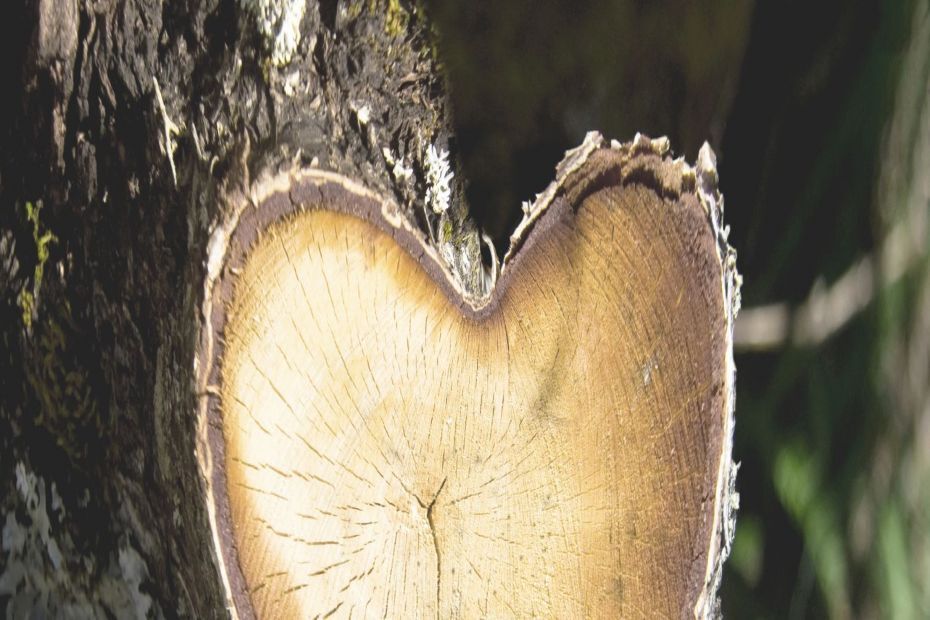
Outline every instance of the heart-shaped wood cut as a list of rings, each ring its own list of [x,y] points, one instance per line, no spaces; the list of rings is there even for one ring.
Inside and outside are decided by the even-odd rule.
[[[332,174],[312,170],[289,173],[273,181],[216,235],[205,309],[209,323],[202,353],[206,418],[203,460],[210,484],[217,550],[235,610],[243,617],[372,617],[411,618],[703,616],[712,607],[730,506],[732,405],[731,327],[738,291],[732,253],[722,232],[712,155],[706,148],[696,169],[666,156],[666,142],[643,139],[611,146],[593,134],[561,164],[556,181],[528,209],[490,297],[476,300],[465,297],[436,253],[390,202]]]

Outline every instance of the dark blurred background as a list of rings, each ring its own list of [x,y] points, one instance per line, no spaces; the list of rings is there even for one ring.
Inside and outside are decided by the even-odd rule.
[[[426,5],[437,25],[440,57],[450,77],[458,132],[457,148],[469,180],[468,197],[479,223],[502,244],[519,217],[519,204],[547,186],[564,151],[580,143],[586,130],[599,129],[606,137],[627,140],[636,132],[669,136],[676,152],[693,162],[705,139],[717,152],[731,238],[745,282],[737,335],[738,394],[735,457],[741,464],[738,481],[741,503],[736,539],[723,584],[724,613],[731,618],[930,618],[930,190],[930,0],[796,1],[707,0],[515,1],[506,2],[431,0]]]

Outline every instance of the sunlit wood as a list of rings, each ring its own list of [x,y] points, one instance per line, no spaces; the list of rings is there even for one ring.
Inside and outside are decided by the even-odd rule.
[[[239,275],[226,324],[221,393],[229,501],[239,561],[256,615],[263,618],[364,617],[649,617],[690,615],[704,578],[721,443],[724,337],[719,258],[700,206],[664,201],[648,188],[635,184],[600,190],[529,248],[485,319],[462,312],[411,255],[378,227],[350,215],[315,209],[288,217],[264,232]]]

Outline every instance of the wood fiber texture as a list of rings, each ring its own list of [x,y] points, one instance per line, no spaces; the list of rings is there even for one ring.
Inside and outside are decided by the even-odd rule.
[[[579,200],[578,208],[551,215],[483,313],[465,311],[406,248],[372,222],[314,204],[273,224],[259,237],[238,275],[225,324],[220,387],[226,475],[233,539],[251,610],[257,617],[625,617],[690,615],[704,581],[725,414],[725,333],[719,259],[705,213],[691,193],[667,198],[634,179],[625,185],[607,184]]]

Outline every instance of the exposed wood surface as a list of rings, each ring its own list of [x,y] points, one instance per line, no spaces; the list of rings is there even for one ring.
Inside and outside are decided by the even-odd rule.
[[[256,235],[240,269],[227,279],[235,283],[225,320],[219,388],[232,536],[226,542],[244,579],[235,598],[240,615],[264,617],[528,617],[586,617],[691,616],[703,592],[715,521],[718,474],[727,448],[727,328],[717,239],[703,207],[673,164],[653,155],[623,169],[618,154],[602,149],[566,185],[565,196],[543,214],[509,274],[481,312],[467,308],[406,245],[392,238],[389,225],[346,214],[345,204],[301,204]]]
[[[588,330],[601,303],[631,304],[649,320],[677,322],[677,311],[650,318],[645,299],[668,286],[658,262],[653,275],[598,297],[575,296],[572,269],[606,262],[611,255],[587,248],[571,212],[608,187],[633,186],[700,214],[701,233],[685,239],[688,249],[708,244],[718,262],[700,291],[722,290],[716,310],[727,324],[713,334],[729,343],[731,274],[713,200],[694,204],[700,178],[641,141],[618,151],[622,161],[649,152],[639,168],[583,166],[602,139],[588,141],[557,171],[557,179],[529,209],[502,271],[481,263],[482,236],[468,217],[451,116],[428,16],[418,3],[194,0],[190,2],[39,0],[12,6],[6,24],[13,51],[0,62],[10,107],[0,165],[0,278],[0,504],[6,556],[0,571],[0,616],[247,618],[251,614],[227,491],[224,418],[213,415],[225,385],[217,371],[227,335],[215,320],[227,307],[237,216],[260,213],[256,235],[279,217],[270,204],[317,206],[352,221],[339,229],[351,248],[354,233],[377,239],[380,256],[408,256],[383,247],[392,236],[437,290],[415,299],[426,325],[447,327],[443,337],[429,341],[437,368],[396,359],[382,369],[420,369],[424,381],[409,380],[406,389],[451,385],[459,406],[452,424],[460,436],[410,436],[430,456],[477,450],[472,421],[493,414],[486,427],[537,455],[520,467],[539,464],[544,455],[565,459],[546,484],[582,490],[583,481],[562,473],[567,464],[591,467],[597,453],[584,450],[585,414],[572,409],[594,384],[578,374],[606,351],[568,348],[556,329]],[[727,524],[732,367],[723,353],[724,403],[701,415],[722,421],[719,437],[699,437],[695,467],[706,467],[706,488],[681,495],[673,485],[663,501],[691,507],[700,495],[700,514],[673,526],[673,547],[694,533],[688,587],[660,578],[662,592],[688,592],[681,614],[702,615],[712,609]],[[425,514],[441,575],[453,557],[452,516],[446,503],[495,471],[441,466],[430,479],[422,471],[406,471],[420,531]],[[571,495],[537,534],[567,524],[551,544],[580,544],[583,500],[619,506],[620,480],[645,480],[623,493],[645,493],[647,482],[660,490],[678,478],[607,465],[613,495]],[[469,384],[494,368],[524,373],[523,404],[549,389],[535,371],[557,362],[567,368],[546,409],[504,407],[488,400],[514,389],[496,376],[484,392]],[[661,454],[678,434],[674,415],[642,437],[629,437],[628,458],[669,465],[684,454]],[[493,422],[509,415],[515,421],[570,419],[584,432],[538,435],[563,445],[557,449]],[[452,592],[469,584],[465,569],[435,580],[432,600],[451,606]],[[555,306],[532,289],[530,274],[547,265],[560,296]],[[423,407],[393,411],[419,429],[428,429],[438,403],[423,396]],[[502,324],[530,348],[509,358],[492,355]],[[371,378],[345,371],[351,391],[338,404],[370,394]],[[450,370],[453,359],[480,352],[487,368]],[[531,511],[498,488],[493,496],[524,520]],[[658,357],[650,385],[700,375],[663,379],[675,366]],[[639,393],[616,387],[595,391],[611,405]],[[500,578],[512,592],[528,574],[518,565]],[[295,169],[328,181],[290,187]],[[323,373],[333,358],[308,359],[305,372]],[[664,183],[661,170],[690,179],[690,187]],[[307,437],[321,454],[335,455],[324,436]],[[515,319],[509,299],[538,304]],[[630,576],[621,601],[630,606],[639,586]],[[538,566],[543,553],[530,542],[527,568]],[[630,260],[665,259],[633,246]],[[358,337],[359,325],[338,324],[342,337]],[[357,286],[338,278],[329,285],[345,294]],[[499,275],[496,293],[487,301],[485,285]],[[504,552],[490,544],[484,566]],[[546,569],[572,572],[549,556]],[[535,602],[540,585],[517,594]],[[353,413],[323,402],[344,417],[344,431]],[[522,470],[509,455],[511,481]],[[288,464],[315,473],[321,464]],[[373,480],[361,462],[348,465]],[[635,530],[652,537],[649,520]],[[592,598],[573,592],[579,606]],[[215,282],[222,302],[212,306]],[[269,177],[282,182],[265,192]]]

